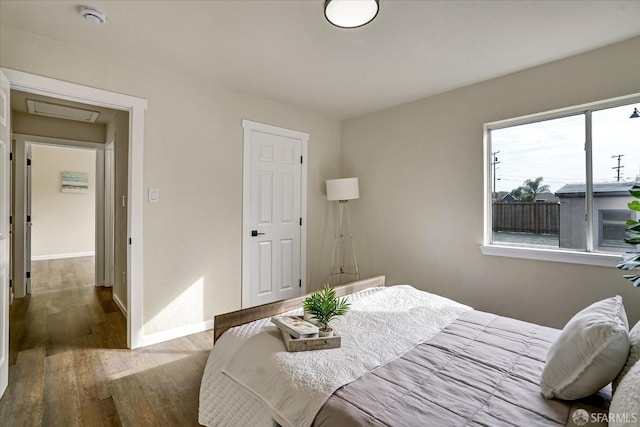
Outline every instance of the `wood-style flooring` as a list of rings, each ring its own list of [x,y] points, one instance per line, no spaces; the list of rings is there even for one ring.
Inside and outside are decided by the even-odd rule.
[[[200,382],[208,354],[212,346],[212,332],[205,332],[133,351],[126,349],[126,320],[113,301],[111,289],[94,287],[94,257],[32,262],[32,296],[15,300],[10,309],[10,354],[9,387],[0,401],[0,426],[197,426],[198,403]]]

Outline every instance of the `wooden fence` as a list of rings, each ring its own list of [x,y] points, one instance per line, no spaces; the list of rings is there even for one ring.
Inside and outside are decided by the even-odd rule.
[[[560,216],[560,203],[533,202],[493,202],[493,231],[519,232],[541,234],[559,234]]]

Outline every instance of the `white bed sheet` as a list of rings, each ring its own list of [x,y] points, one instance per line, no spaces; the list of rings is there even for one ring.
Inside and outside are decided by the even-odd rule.
[[[264,405],[241,386],[222,374],[222,370],[240,347],[251,337],[272,326],[269,318],[265,318],[230,329],[219,338],[209,356],[203,375],[200,392],[199,423],[206,426],[227,427],[247,426],[258,427],[271,427],[277,425]],[[385,288],[371,288],[348,296],[351,301],[378,292]],[[302,308],[283,313],[289,315],[302,315]]]
[[[277,425],[265,408],[263,404],[243,388],[220,372],[237,350],[247,339],[256,334],[270,323],[269,319],[262,319],[235,328],[224,333],[217,341],[209,356],[203,375],[200,391],[199,416],[199,423],[206,426],[227,427],[243,426],[270,427]]]

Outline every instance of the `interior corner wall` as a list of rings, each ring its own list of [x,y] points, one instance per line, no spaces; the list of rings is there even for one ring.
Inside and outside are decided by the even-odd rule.
[[[62,258],[72,256],[92,256],[95,252],[95,150],[39,145],[33,144],[31,148],[32,166],[32,244],[31,249],[32,259]],[[63,171],[88,173],[89,187],[87,194],[65,193],[61,191],[61,175]]]
[[[352,217],[356,230],[361,271],[365,277],[377,274],[387,274],[388,283],[409,283],[421,289],[450,297],[479,309],[559,328],[576,312],[597,300],[618,294],[623,297],[631,325],[640,319],[640,291],[632,287],[618,269],[564,263],[529,260],[482,255],[479,248],[483,238],[483,198],[484,191],[483,124],[491,122],[640,92],[640,37],[562,60],[346,121],[342,125],[343,167],[345,174],[359,176],[361,198],[353,203]]]
[[[340,176],[341,137],[339,121],[309,110],[277,101],[232,90],[207,82],[194,80],[185,76],[103,56],[99,52],[80,49],[4,25],[0,30],[0,66],[147,99],[148,107],[145,113],[144,146],[144,187],[160,189],[160,203],[149,204],[145,201],[143,216],[144,250],[143,317],[145,336],[211,323],[214,315],[241,308],[242,152],[243,133],[241,121],[245,119],[309,133],[308,157],[307,280],[308,289],[314,289],[327,280],[332,232],[332,219],[324,188],[325,179]]]

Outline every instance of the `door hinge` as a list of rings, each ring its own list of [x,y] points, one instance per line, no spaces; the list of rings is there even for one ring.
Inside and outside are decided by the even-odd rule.
[[[299,223],[301,227],[302,225],[302,218],[299,218]]]
[[[27,166],[31,166],[32,165],[32,161],[31,159],[27,159]]]
[[[10,158],[10,161],[13,161],[13,153],[10,153],[10,157],[9,155]]]
[[[300,278],[299,283],[299,287],[302,287],[302,281]]]
[[[31,216],[29,215],[27,215],[26,220],[27,223],[31,222]]]
[[[31,275],[31,273],[30,272],[26,272],[26,278],[29,279]]]
[[[10,225],[12,225],[12,216],[10,216],[9,221]]]
[[[9,287],[12,288],[13,287],[12,283],[12,279],[10,279],[9,282]]]
[[[303,164],[303,156],[301,156],[300,159],[300,163]]]
[[[130,246],[132,243],[132,239],[130,238],[128,240]]]

